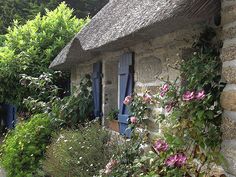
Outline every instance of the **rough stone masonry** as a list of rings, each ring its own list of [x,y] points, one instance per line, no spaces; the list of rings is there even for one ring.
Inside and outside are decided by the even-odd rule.
[[[227,172],[235,176],[236,176],[236,0],[222,0],[222,28],[223,26],[222,34],[223,46],[221,54],[221,58],[223,63],[223,67],[222,71],[223,77],[226,81],[227,85],[224,90],[221,97],[221,104],[224,109],[222,128],[223,135],[222,152],[228,163],[225,169]]]

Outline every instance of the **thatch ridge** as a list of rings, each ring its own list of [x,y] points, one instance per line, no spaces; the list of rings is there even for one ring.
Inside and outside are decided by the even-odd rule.
[[[133,45],[140,42],[154,37],[163,35],[181,28],[187,25],[206,21],[220,11],[220,0],[112,0],[96,15],[92,19],[90,23],[82,29],[80,33],[75,36],[74,40],[78,39],[81,49],[77,50],[84,54],[91,53],[95,51],[109,51],[116,50]],[[76,56],[72,56],[68,55],[68,50],[73,42],[71,42],[62,51],[51,65],[52,68],[62,64],[67,63],[67,59],[64,57],[74,58],[71,60],[81,60]]]

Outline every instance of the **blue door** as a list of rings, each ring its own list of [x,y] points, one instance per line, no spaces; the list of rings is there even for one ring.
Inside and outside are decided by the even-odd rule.
[[[101,117],[102,115],[102,63],[100,62],[96,62],[98,63],[93,64],[92,82],[93,99],[94,105],[94,116],[97,117]]]
[[[128,128],[128,121],[129,115],[128,108],[127,106],[123,104],[123,102],[126,96],[131,95],[133,91],[134,80],[134,76],[133,57],[133,53],[129,52],[131,53],[126,53],[122,55],[119,61],[119,66],[118,70],[119,78],[119,94],[120,92],[119,99],[119,113],[118,118],[120,130],[120,134],[130,137],[130,130],[126,128]]]

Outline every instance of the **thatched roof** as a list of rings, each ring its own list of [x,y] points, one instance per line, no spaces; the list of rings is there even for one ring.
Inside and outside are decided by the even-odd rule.
[[[190,24],[208,20],[220,11],[220,0],[111,0],[97,15],[93,17],[90,23],[78,34],[72,40],[61,52],[52,63],[50,67],[57,69],[68,69],[73,62],[77,63],[82,60],[89,60],[94,52],[109,51],[117,50],[157,36],[160,36],[178,29]],[[74,46],[77,42],[79,46]]]

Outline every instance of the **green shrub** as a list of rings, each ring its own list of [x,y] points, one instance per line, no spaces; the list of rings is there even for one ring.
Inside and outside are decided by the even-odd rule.
[[[41,115],[36,115],[29,120],[28,122],[24,122],[17,125],[15,129],[7,135],[1,148],[1,164],[7,172],[9,177],[27,177],[40,176],[36,171],[40,171],[40,164],[43,158],[46,148],[50,141],[52,131],[50,119],[44,114],[39,114]]]
[[[39,13],[34,20],[29,21],[24,25],[20,26],[16,21],[14,25],[4,37],[1,37],[4,42],[0,42],[0,52],[0,102],[9,102],[20,107],[23,99],[33,95],[27,88],[21,86],[19,82],[21,74],[25,74],[30,76],[37,77],[44,72],[53,72],[48,67],[50,63],[62,49],[71,39],[88,21],[88,19],[78,19],[72,15],[74,11],[67,7],[65,3],[61,3],[54,11],[47,11],[45,16],[41,16]]]
[[[51,107],[52,105],[51,113],[50,111],[49,115],[56,123],[58,119],[59,121],[59,126],[67,127],[72,128],[77,128],[79,124],[87,122],[93,119],[93,109],[92,88],[92,83],[89,75],[86,75],[81,81],[78,87],[74,89],[71,95],[62,99],[56,99],[52,102]]]
[[[107,143],[109,139],[109,134],[97,124],[91,124],[86,127],[79,130],[64,130],[54,138],[53,142],[47,150],[46,155],[46,159],[43,164],[44,169],[49,175],[57,177],[90,177],[98,173],[99,170],[103,168],[110,158],[109,147]]]

